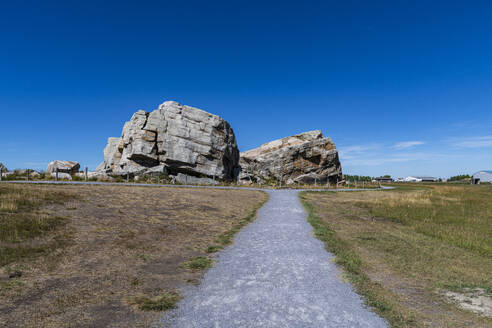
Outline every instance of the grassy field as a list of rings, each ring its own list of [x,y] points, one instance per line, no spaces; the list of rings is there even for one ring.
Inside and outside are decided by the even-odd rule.
[[[242,190],[237,191],[196,189],[111,186],[29,185],[0,184],[0,327],[147,327],[159,316],[159,312],[173,307],[179,299],[178,289],[185,284],[197,283],[203,274],[203,270],[214,264],[209,255],[230,243],[234,234],[255,217],[256,211],[269,197],[263,192]]]
[[[40,211],[40,206],[45,205],[62,204],[67,201],[75,199],[75,195],[64,191],[45,190],[41,190],[37,188],[13,188],[7,185],[0,185],[0,267],[4,266],[24,258],[30,258],[42,254],[54,254],[56,250],[65,245],[67,241],[67,232],[53,234],[61,226],[66,225],[66,218],[54,215],[49,215]],[[36,238],[53,232],[51,239],[38,240],[34,243],[30,241]]]
[[[431,185],[409,185],[390,191],[338,193],[328,193],[306,192],[301,194],[301,200],[309,213],[309,219],[315,230],[317,237],[324,241],[328,249],[337,255],[337,263],[344,268],[345,275],[365,297],[368,304],[389,321],[393,327],[492,327],[492,201],[492,186],[450,185]]]

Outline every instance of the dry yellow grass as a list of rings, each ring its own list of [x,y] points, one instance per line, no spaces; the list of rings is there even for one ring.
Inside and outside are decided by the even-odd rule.
[[[412,227],[418,232],[450,242],[461,248],[466,248],[492,258],[492,204],[490,200],[492,193],[492,188],[488,186],[471,186],[467,185],[457,186],[435,185],[421,190],[383,193],[378,199],[360,202],[359,204],[369,209],[371,214],[376,217],[381,216]]]
[[[347,193],[306,193],[304,196],[320,219],[324,228],[330,231],[327,238],[335,241],[327,243],[339,257],[339,263],[355,273],[354,282],[369,299],[371,303],[389,318],[394,327],[474,327],[479,328],[492,327],[492,319],[461,309],[444,296],[445,291],[463,292],[472,289],[480,288],[492,297],[492,258],[490,252],[492,237],[491,231],[492,223],[491,208],[492,188],[484,186],[455,186],[436,185],[432,186],[407,186],[405,190]]]
[[[0,269],[0,276],[4,277],[8,272],[21,271],[23,276],[10,279],[0,278],[0,316],[7,327],[147,327],[160,314],[141,310],[168,308],[162,304],[163,295],[172,295],[175,290],[184,284],[197,282],[203,272],[188,268],[182,264],[198,256],[206,256],[209,246],[215,245],[221,236],[237,228],[268,197],[265,193],[253,191],[210,190],[204,189],[127,187],[123,186],[54,186],[8,185],[11,194],[25,193],[36,194],[69,194],[75,197],[58,202],[43,201],[34,213],[48,217],[64,217],[65,223],[54,230],[14,243],[9,242],[8,247],[33,246],[50,242],[59,235],[67,238],[63,246],[34,256],[19,258]],[[138,300],[147,300],[144,307]]]

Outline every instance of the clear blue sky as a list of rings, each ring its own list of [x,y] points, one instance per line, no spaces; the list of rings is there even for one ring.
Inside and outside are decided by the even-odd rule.
[[[123,124],[138,109],[152,110],[165,100],[173,100],[203,109],[223,117],[233,125],[241,150],[247,150],[268,141],[308,130],[320,129],[334,140],[340,151],[344,173],[353,174],[406,176],[411,174],[446,176],[492,168],[492,1],[486,1],[215,1],[1,1],[0,6],[0,159],[9,168],[27,167],[45,169],[48,162],[55,159],[76,160],[93,170],[103,158],[102,151],[109,136],[120,136]]]

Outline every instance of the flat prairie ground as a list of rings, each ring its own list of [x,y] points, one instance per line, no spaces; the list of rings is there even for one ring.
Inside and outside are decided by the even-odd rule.
[[[231,242],[234,233],[254,218],[256,211],[267,199],[267,194],[259,191],[109,186],[0,184],[0,327],[148,327],[165,310],[172,307],[179,298],[177,289],[185,284],[197,283],[206,268],[214,264],[209,255]]]
[[[300,198],[309,213],[309,220],[314,227],[316,236],[324,242],[328,250],[336,254],[336,261],[344,270],[344,277],[353,283],[371,307],[388,320],[393,327],[492,327],[492,186],[449,185],[438,184],[434,185],[405,185],[394,190],[369,192],[307,192],[301,193]]]

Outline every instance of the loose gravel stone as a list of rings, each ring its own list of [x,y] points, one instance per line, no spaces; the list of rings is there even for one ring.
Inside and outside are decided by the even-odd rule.
[[[216,265],[207,272],[200,286],[184,292],[184,297],[176,309],[165,314],[157,327],[191,328],[272,327],[293,328],[338,327],[365,327],[369,328],[388,327],[385,321],[366,308],[360,296],[356,294],[350,285],[341,279],[341,271],[332,263],[333,255],[324,250],[324,245],[313,236],[312,228],[306,220],[306,213],[298,200],[297,191],[281,190],[270,192],[270,199],[258,214],[258,219],[238,233],[232,246],[220,253]]]

